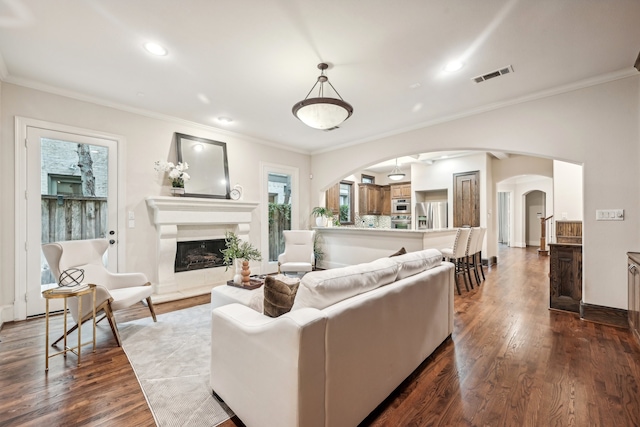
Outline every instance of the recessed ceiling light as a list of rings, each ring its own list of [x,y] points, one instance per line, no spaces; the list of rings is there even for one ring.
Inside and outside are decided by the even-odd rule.
[[[448,63],[447,63],[443,69],[446,72],[454,72],[460,70],[464,65],[463,61],[455,60]]]
[[[230,124],[234,120],[228,117],[222,116],[215,119],[220,123],[225,124]]]
[[[168,51],[162,46],[156,43],[152,42],[148,42],[143,45],[146,51],[154,55],[159,56],[164,56],[168,54]]]

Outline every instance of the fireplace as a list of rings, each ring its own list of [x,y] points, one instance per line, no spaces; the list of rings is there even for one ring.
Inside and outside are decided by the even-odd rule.
[[[250,241],[251,225],[254,221],[254,211],[258,206],[257,202],[238,201],[185,197],[152,196],[146,199],[147,204],[153,215],[153,223],[156,229],[156,257],[150,279],[154,285],[154,302],[164,302],[209,293],[213,286],[226,283],[232,277],[233,272],[221,267],[195,269],[198,264],[209,267],[212,262],[213,255],[222,257],[218,250],[205,248],[207,254],[196,255],[190,267],[182,271],[176,269],[178,246],[183,243],[196,242],[198,249],[201,240],[220,240],[224,249],[224,237],[227,230],[236,233],[242,240]],[[259,227],[253,232],[259,235]]]
[[[209,240],[189,241],[177,241],[176,257],[174,267],[174,272],[179,272],[224,266],[221,250],[226,248],[225,243],[225,239],[213,239]]]

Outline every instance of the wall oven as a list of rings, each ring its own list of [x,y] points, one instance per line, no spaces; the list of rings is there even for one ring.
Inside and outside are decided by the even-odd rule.
[[[410,214],[411,212],[411,199],[393,199],[392,202],[392,206],[391,213],[394,214]]]

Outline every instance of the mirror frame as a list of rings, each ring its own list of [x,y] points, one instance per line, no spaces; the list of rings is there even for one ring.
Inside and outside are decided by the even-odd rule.
[[[199,176],[207,176],[211,170],[224,172],[224,178],[226,183],[224,193],[216,192],[213,186],[210,191],[202,193],[190,193],[188,187],[189,180],[185,182],[185,192],[182,196],[189,197],[216,198],[225,199],[230,199],[230,187],[226,143],[222,142],[188,135],[175,132],[178,163],[186,161],[189,165],[187,172],[192,178]],[[216,164],[210,165],[210,170],[198,170],[197,166],[193,165],[187,160],[188,156],[184,156],[183,150],[186,140],[221,147],[223,156],[222,160]]]

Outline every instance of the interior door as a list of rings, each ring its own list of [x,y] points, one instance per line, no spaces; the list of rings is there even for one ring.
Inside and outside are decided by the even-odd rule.
[[[454,174],[454,196],[453,200],[454,218],[454,222],[453,226],[456,228],[465,226],[480,227],[480,209],[479,205],[480,201],[479,188],[479,171],[472,172],[458,173]]]
[[[100,238],[109,238],[110,244],[105,261],[110,271],[117,271],[117,233],[118,145],[117,141],[58,131],[27,125],[26,158],[27,193],[26,262],[26,316],[42,314],[45,310],[45,301],[41,295],[42,290],[57,285],[57,279],[51,272],[41,250],[41,244],[58,241]],[[62,310],[62,300],[50,300],[50,311]]]

